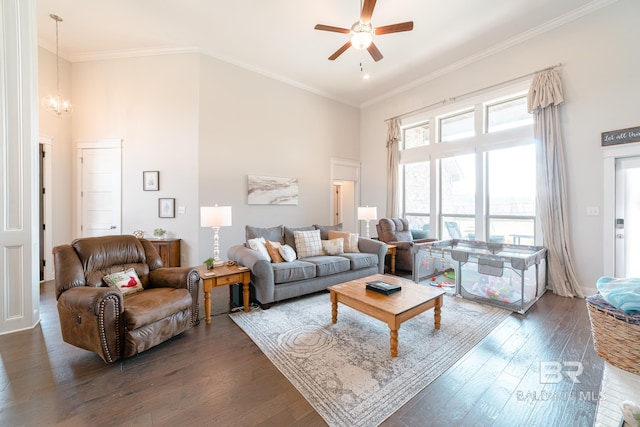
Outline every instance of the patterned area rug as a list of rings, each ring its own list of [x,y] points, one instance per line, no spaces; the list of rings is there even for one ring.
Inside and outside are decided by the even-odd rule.
[[[433,309],[402,323],[399,333],[398,357],[390,358],[389,330],[386,324],[343,305],[338,304],[338,321],[334,326],[331,322],[331,305],[328,292],[276,304],[268,310],[254,309],[249,313],[237,312],[229,315],[301,393],[330,426],[373,426],[381,423],[432,381],[444,372],[508,316],[512,312],[446,295],[444,300],[440,330],[434,330]]]

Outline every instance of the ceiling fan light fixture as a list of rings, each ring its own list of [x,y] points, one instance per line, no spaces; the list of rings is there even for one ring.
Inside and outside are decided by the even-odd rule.
[[[359,50],[363,50],[368,48],[371,44],[373,40],[373,36],[374,32],[372,25],[370,23],[364,24],[359,21],[352,26],[351,31],[351,43],[354,48]]]

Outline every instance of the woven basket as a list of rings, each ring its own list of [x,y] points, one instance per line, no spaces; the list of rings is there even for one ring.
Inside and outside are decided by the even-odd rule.
[[[588,297],[587,304],[595,350],[598,355],[616,367],[635,374],[640,374],[640,326],[638,316],[630,316],[624,312],[606,303],[600,303],[601,298]]]

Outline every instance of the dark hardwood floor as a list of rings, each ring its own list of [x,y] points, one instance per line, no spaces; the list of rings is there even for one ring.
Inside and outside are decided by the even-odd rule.
[[[32,330],[0,336],[0,426],[7,426],[177,426],[322,426],[326,424],[301,395],[226,314],[226,289],[213,296],[220,314],[214,316],[210,327],[204,323],[136,357],[107,365],[96,355],[64,343],[61,338],[52,282],[45,282],[41,287],[41,324]],[[548,293],[524,315],[513,314],[463,358],[384,422],[383,426],[589,426],[593,424],[604,363],[594,352],[585,300],[564,298]],[[540,362],[581,362],[583,371],[575,384],[566,377],[551,376],[557,384],[543,384],[540,380]],[[564,366],[565,372],[577,371],[575,365]],[[551,373],[561,365],[551,365]]]

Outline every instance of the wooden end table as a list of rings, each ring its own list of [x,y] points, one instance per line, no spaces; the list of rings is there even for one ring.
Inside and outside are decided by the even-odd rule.
[[[396,267],[396,262],[397,246],[392,244],[387,244],[388,248],[386,254],[391,256],[390,257],[390,272],[395,275]]]
[[[398,333],[401,323],[432,308],[434,309],[434,323],[435,329],[440,329],[441,313],[445,291],[441,289],[416,284],[408,280],[394,276],[377,274],[360,279],[331,286],[328,288],[332,305],[332,323],[337,323],[338,303],[341,303],[365,314],[387,323],[390,330],[390,352],[392,357],[396,357],[398,352]],[[366,290],[366,282],[378,280],[402,286],[402,290],[392,295],[386,295]]]
[[[212,269],[208,269],[204,266],[199,266],[198,269],[203,283],[206,323],[207,325],[211,324],[211,298],[210,293],[212,288],[241,283],[243,286],[243,303],[245,312],[249,312],[249,294],[250,272],[249,268],[242,266],[231,266],[223,265]]]

